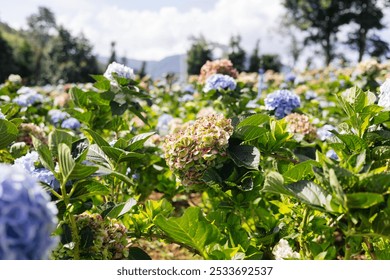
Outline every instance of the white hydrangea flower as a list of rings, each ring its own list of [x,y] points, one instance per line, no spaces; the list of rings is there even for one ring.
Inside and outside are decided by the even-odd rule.
[[[380,89],[380,93],[379,96],[378,105],[384,107],[386,111],[387,110],[390,110],[390,79],[388,79],[381,85]]]
[[[116,62],[111,62],[113,63],[109,64],[103,76],[110,80],[112,85],[118,85],[116,81],[113,76],[113,73],[116,73],[118,77],[129,79],[135,79],[134,70],[129,67],[126,66],[118,63]]]
[[[274,255],[276,260],[291,259],[300,259],[300,256],[298,252],[293,251],[289,244],[288,244],[287,240],[283,239],[281,239],[278,244],[274,247],[272,252]]]

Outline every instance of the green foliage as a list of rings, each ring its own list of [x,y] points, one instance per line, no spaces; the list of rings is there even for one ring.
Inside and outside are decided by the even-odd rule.
[[[209,60],[212,60],[211,55],[211,50],[209,45],[203,36],[198,37],[200,38],[193,38],[193,42],[190,48],[187,53],[187,71],[189,75],[198,75],[200,72],[201,67]]]

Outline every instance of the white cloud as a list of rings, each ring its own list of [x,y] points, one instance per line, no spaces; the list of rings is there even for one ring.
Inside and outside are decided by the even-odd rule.
[[[261,39],[261,47],[263,52],[276,52],[274,45],[280,43],[275,38],[273,29],[279,22],[279,17],[282,11],[280,1],[252,0],[237,1],[233,0],[219,0],[211,9],[204,11],[194,8],[186,12],[180,12],[176,7],[165,7],[156,11],[140,10],[130,10],[110,5],[106,2],[95,3],[89,0],[72,0],[58,6],[62,12],[56,13],[58,22],[63,24],[75,33],[83,32],[95,47],[95,51],[100,54],[108,55],[111,41],[115,41],[117,45],[117,52],[119,56],[125,54],[129,57],[141,59],[160,59],[168,55],[183,53],[188,49],[190,42],[188,38],[192,35],[202,34],[209,40],[215,41],[223,44],[227,44],[231,35],[241,34],[243,47],[248,51],[252,50],[257,39]],[[53,1],[53,5],[61,1]]]

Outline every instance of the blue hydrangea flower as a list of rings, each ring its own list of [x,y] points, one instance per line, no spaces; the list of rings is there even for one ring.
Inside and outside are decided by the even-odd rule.
[[[231,77],[227,75],[219,74],[215,74],[206,79],[206,83],[203,89],[204,92],[207,92],[211,90],[223,90],[221,89],[228,90],[226,89],[234,90],[236,87],[236,81]]]
[[[381,85],[380,89],[380,92],[378,101],[378,105],[381,106],[385,108],[385,110],[390,110],[390,79],[388,79]]]
[[[39,159],[39,156],[37,152],[35,151],[33,151],[26,154],[26,155],[16,159],[14,162],[14,166],[19,169],[22,169],[28,172],[29,173],[33,172],[35,169],[35,161],[36,163]]]
[[[326,156],[331,159],[335,160],[339,160],[339,158],[335,151],[332,149],[328,151],[327,150]]]
[[[275,110],[275,116],[278,118],[282,118],[291,113],[294,109],[299,107],[300,105],[300,101],[299,96],[288,90],[284,89],[280,90],[278,90],[268,95],[267,96],[264,101],[267,110]]]
[[[32,176],[36,178],[41,182],[45,183],[51,186],[54,190],[58,191],[60,188],[60,183],[55,177],[53,173],[49,170],[45,168],[37,168],[39,169],[35,169],[31,174]]]
[[[61,125],[62,128],[75,130],[79,129],[81,125],[79,121],[75,118],[71,117],[63,121]]]
[[[163,114],[159,117],[157,126],[156,128],[160,136],[161,135],[167,135],[169,132],[169,123],[174,119],[173,116],[172,116],[168,114]]]
[[[179,103],[180,102],[184,102],[182,103],[187,102],[195,100],[194,99],[193,95],[189,94],[187,94],[183,95],[184,96],[178,98]]]
[[[318,97],[317,93],[311,90],[310,90],[306,92],[305,95],[305,99],[308,100],[316,99]]]
[[[187,92],[193,94],[195,91],[195,89],[193,85],[191,84],[189,84],[184,87],[184,92]]]
[[[104,74],[103,75],[109,80],[110,80],[112,85],[118,85],[116,81],[113,76],[113,73],[116,73],[118,77],[129,79],[135,79],[134,70],[124,65],[120,64],[116,62],[111,62],[113,63],[109,64]]]
[[[58,243],[58,238],[51,237],[52,232],[55,230],[57,223],[56,213],[58,212],[55,206],[50,200],[48,195],[37,182],[37,180],[23,170],[16,167],[0,163],[0,259],[5,260],[20,260],[29,259],[33,260],[48,259],[50,252]]]
[[[70,117],[70,115],[68,113],[64,112],[61,111],[56,109],[53,109],[49,111],[48,114],[52,123],[55,124],[57,124],[62,121]]]
[[[333,136],[333,133],[329,132],[332,130],[336,130],[336,128],[334,126],[327,124],[322,127],[318,129],[317,130],[317,134],[318,138],[322,141],[324,141],[329,138]]]
[[[20,95],[13,99],[13,102],[17,104],[22,107],[27,107],[32,105],[35,103],[39,102],[43,102],[43,96],[34,90],[30,88],[26,87],[23,87],[16,92],[20,94]]]
[[[296,76],[293,72],[289,72],[285,77],[285,81],[288,82],[294,83],[293,82],[295,81],[296,77]]]

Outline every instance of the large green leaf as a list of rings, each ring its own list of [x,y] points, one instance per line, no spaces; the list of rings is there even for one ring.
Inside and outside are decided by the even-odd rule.
[[[11,122],[3,119],[0,119],[0,149],[6,148],[6,147],[14,141],[15,141],[19,132],[17,126]]]
[[[69,177],[69,179],[82,179],[87,177],[93,174],[98,171],[99,168],[96,166],[91,166],[83,165],[77,162],[72,172]]]
[[[48,137],[48,145],[53,155],[56,156],[58,151],[58,146],[61,142],[69,147],[73,146],[72,145],[72,141],[73,139],[72,135],[65,131],[56,129],[56,130],[50,133]]]
[[[54,173],[55,166],[54,164],[53,157],[50,151],[48,146],[44,144],[39,140],[33,136],[32,138],[34,147],[38,153],[39,154],[39,158],[43,166],[50,170],[50,171]]]
[[[154,132],[148,132],[150,133],[145,133],[134,136],[129,142],[129,144],[126,148],[125,150],[130,151],[134,151],[143,148],[144,143],[153,135],[156,133]]]
[[[71,199],[84,199],[93,197],[97,195],[106,195],[110,194],[110,189],[106,186],[96,181],[88,180],[77,184],[73,193]]]
[[[254,126],[242,126],[238,128],[237,128],[234,136],[241,139],[245,141],[250,141],[262,137],[260,136],[268,131],[266,128]]]
[[[357,152],[359,153],[368,147],[365,141],[359,137],[355,135],[340,134],[334,131],[332,131],[345,145],[348,150],[352,152]]]
[[[243,127],[246,126],[258,126],[269,121],[269,117],[268,115],[260,114],[256,114],[251,116],[250,116],[241,121],[237,126],[237,128]]]
[[[62,176],[62,184],[66,183],[68,180],[74,169],[76,165],[76,163],[73,158],[72,158],[70,149],[66,144],[62,143],[58,144],[58,158],[60,173]]]
[[[155,218],[154,223],[171,238],[175,241],[191,247],[198,251],[204,258],[208,258],[206,246],[219,241],[219,232],[217,227],[206,220],[200,208],[195,207],[191,207],[186,209],[183,215],[178,218],[170,218],[168,219],[161,215],[159,215]]]
[[[72,98],[73,101],[75,102],[76,106],[81,107],[81,108],[86,106],[88,101],[87,94],[87,93],[80,89],[76,87],[72,87],[70,90],[70,94]]]
[[[84,131],[88,133],[93,139],[97,145],[101,148],[105,146],[110,146],[108,142],[96,132],[90,129],[85,129]]]
[[[255,147],[247,145],[240,145],[236,146],[231,146],[229,147],[228,152],[230,156],[235,163],[236,165],[245,167],[249,169],[253,169],[258,170],[259,165],[260,161],[260,151]]]
[[[299,181],[313,175],[313,167],[318,164],[317,162],[312,160],[308,160],[300,163],[294,166],[283,174],[284,179],[286,184]]]
[[[384,200],[383,196],[381,195],[382,194],[361,192],[362,193],[355,193],[347,194],[347,205],[349,208],[366,209],[383,202]]]
[[[107,211],[105,211],[103,215],[104,217],[117,218],[123,215],[131,210],[133,206],[134,206],[138,203],[137,202],[134,198],[129,198],[125,203],[121,203],[111,208]]]

